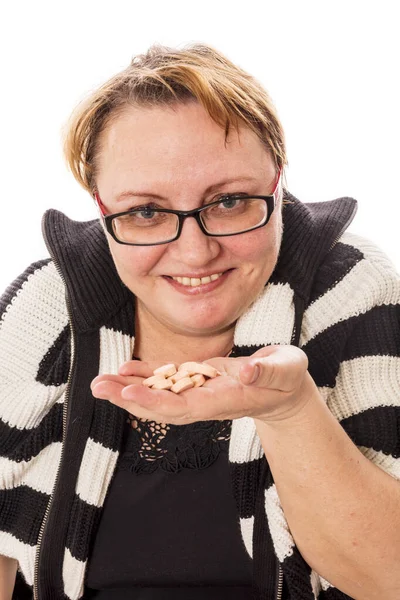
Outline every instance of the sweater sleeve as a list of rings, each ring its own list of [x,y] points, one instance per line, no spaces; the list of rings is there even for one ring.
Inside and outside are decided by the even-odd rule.
[[[320,272],[315,294],[304,315],[302,347],[309,357],[310,371],[331,411],[363,454],[393,477],[400,479],[400,277],[386,256],[370,242],[347,232],[331,254]]]
[[[51,260],[45,260],[33,264],[7,288],[0,301],[1,318],[0,323],[0,553],[17,559],[28,584],[33,581],[34,552],[42,520],[55,479],[60,457],[62,432],[62,406],[69,360],[69,331],[64,286]]]

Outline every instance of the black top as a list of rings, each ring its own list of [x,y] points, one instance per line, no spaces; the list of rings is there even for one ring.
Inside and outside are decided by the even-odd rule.
[[[252,562],[244,547],[234,500],[228,462],[228,443],[231,422],[211,422],[180,426],[167,426],[167,431],[154,424],[138,422],[132,416],[126,430],[123,449],[105,503],[87,570],[87,589],[85,597],[106,600],[128,598],[132,599],[207,598],[249,600],[252,596]]]

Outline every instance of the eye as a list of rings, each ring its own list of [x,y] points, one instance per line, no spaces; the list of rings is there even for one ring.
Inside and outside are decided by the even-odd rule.
[[[240,198],[238,198],[236,194],[235,196],[225,196],[221,198],[220,199],[220,203],[223,207],[228,209],[231,208],[235,208],[240,202]]]
[[[134,213],[136,217],[147,219],[152,219],[156,213],[155,212],[154,207],[150,205],[146,205],[146,206],[136,208]]]
[[[138,220],[147,219],[145,220],[152,219],[159,214],[155,211],[163,208],[154,203],[150,203],[146,204],[133,206],[131,208],[127,213],[127,217]]]

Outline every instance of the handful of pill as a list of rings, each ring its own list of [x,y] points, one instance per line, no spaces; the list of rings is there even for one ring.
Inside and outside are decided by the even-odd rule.
[[[181,363],[177,370],[175,364],[168,364],[158,368],[153,371],[153,375],[143,381],[143,385],[153,389],[164,390],[169,390],[177,394],[193,387],[201,387],[208,379],[217,377],[220,373],[216,369],[209,365],[201,363],[191,362]]]

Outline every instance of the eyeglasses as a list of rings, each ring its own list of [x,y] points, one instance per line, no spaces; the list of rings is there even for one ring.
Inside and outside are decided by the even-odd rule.
[[[270,219],[276,204],[281,176],[280,171],[272,194],[267,196],[223,195],[217,200],[211,203],[190,211],[181,211],[169,209],[160,209],[150,203],[127,211],[113,214],[106,214],[104,205],[97,193],[94,194],[107,230],[116,242],[127,245],[138,246],[149,246],[167,244],[179,238],[185,219],[192,217],[196,220],[201,230],[205,235],[219,237],[239,235],[265,226]]]

